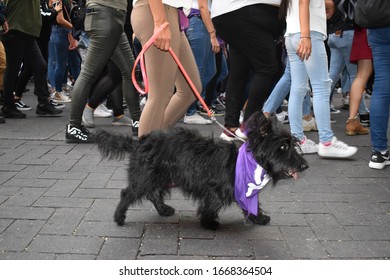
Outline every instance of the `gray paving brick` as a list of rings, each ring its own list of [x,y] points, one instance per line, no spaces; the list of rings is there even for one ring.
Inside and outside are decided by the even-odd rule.
[[[80,223],[82,219],[85,215],[88,209],[82,208],[60,208],[55,210],[54,214],[53,214],[45,225],[40,232],[40,234],[52,234],[69,235],[73,234],[75,230]]]
[[[15,220],[9,219],[0,219],[0,234],[6,230],[12,223]]]
[[[270,213],[270,212],[283,213],[298,213],[302,214],[311,213],[329,213],[329,210],[324,203],[320,202],[274,202],[271,204],[261,205],[263,206],[263,210]]]
[[[112,177],[111,178],[112,180],[127,181],[128,179],[127,171],[128,167],[122,167],[120,168],[116,168],[115,172],[114,172]],[[122,164],[125,165],[125,164],[126,163]]]
[[[144,238],[147,239],[172,239],[176,240],[178,239],[179,229],[179,225],[177,224],[146,224],[145,227]]]
[[[241,239],[227,240],[221,240],[189,239],[183,239],[180,243],[180,255],[197,255],[201,256],[240,257],[249,257],[253,256],[253,254],[249,241]]]
[[[333,215],[340,224],[344,226],[349,225],[369,225],[369,220],[368,222],[361,213],[357,212],[357,210],[352,207],[349,203],[336,203],[326,202],[327,207],[328,207]]]
[[[25,252],[0,252],[0,260],[53,260],[56,258],[55,254],[34,253]]]
[[[142,255],[137,257],[137,260],[146,260],[150,261],[167,260],[210,260],[219,259],[217,258],[213,258],[205,256],[189,256],[183,255],[185,256],[177,255],[146,255],[142,256]]]
[[[34,220],[36,219],[41,220],[45,220],[49,218],[53,213],[56,210],[52,208],[35,207],[31,207],[11,206],[2,206],[4,205],[0,206],[0,218],[7,219],[7,218],[14,219],[25,219]]]
[[[93,165],[82,165],[78,163],[74,165],[70,171],[71,172],[76,172],[74,173],[81,172],[86,174],[93,173],[108,173],[112,174],[116,169],[116,167],[95,166]]]
[[[0,171],[0,184],[2,184],[12,178],[17,174],[16,172],[6,171]]]
[[[283,260],[294,259],[290,252],[288,247],[285,241],[281,240],[253,240],[251,242],[255,256],[256,260]]]
[[[216,232],[216,239],[221,239],[230,240],[234,239],[238,236],[246,240],[282,240],[283,238],[280,231],[278,227],[274,226],[269,226],[271,225],[263,226],[250,224],[246,226],[223,226],[218,230]]]
[[[79,186],[81,184],[82,180],[58,180],[52,187],[45,192],[44,196],[47,197],[70,197],[75,191]]]
[[[71,180],[83,180],[89,174],[80,170],[77,172],[45,172],[39,176],[39,178],[44,179],[53,179],[66,180],[64,179]]]
[[[272,213],[271,218],[270,225],[287,226],[293,226],[291,225],[300,226],[306,226],[308,225],[306,219],[305,219],[303,214],[298,214],[278,213]]]
[[[94,188],[92,189],[101,188],[105,188],[105,187],[111,176],[111,174],[109,173],[92,173],[87,176],[87,177],[83,182],[80,187],[81,188]]]
[[[52,186],[56,181],[57,180],[43,179],[15,179],[13,178],[4,183],[3,186],[8,187],[27,187],[44,188],[48,188]]]
[[[78,188],[72,195],[72,197],[79,198],[86,198],[99,199],[97,198],[103,199],[113,198],[112,199],[118,198],[119,192],[118,194],[118,190],[114,189],[82,189]]]
[[[10,198],[6,196],[0,196],[0,206],[2,204]]]
[[[370,225],[379,226],[386,226],[390,224],[390,215],[385,213],[381,214],[363,214],[364,218],[369,221]],[[389,213],[388,211],[387,213]]]
[[[126,188],[128,183],[127,180],[109,180],[106,185],[105,187],[107,188],[118,189],[122,189]]]
[[[96,260],[97,255],[79,254],[60,254],[56,255],[56,260]]]
[[[74,236],[68,235],[38,235],[33,241],[27,248],[27,252],[53,253],[68,254],[88,254],[97,255],[102,247],[104,240],[103,238],[97,237]]]
[[[29,165],[19,164],[6,164],[0,163],[0,174],[4,173],[15,172],[15,173],[20,171],[27,167]]]
[[[0,186],[0,195],[3,196],[12,196],[16,194],[20,189],[23,189],[20,187],[4,187]]]
[[[27,179],[35,178],[33,179],[39,178],[40,175],[47,169],[48,169],[49,165],[31,165],[29,166],[28,166],[18,173],[14,178],[19,179],[24,179],[29,178]]]
[[[348,233],[352,236],[353,240],[377,240],[375,241],[382,240],[390,240],[390,224],[383,226],[346,226],[345,229]]]
[[[33,206],[40,207],[45,207],[66,208],[90,208],[93,202],[93,199],[77,198],[73,198],[51,197],[41,197],[35,202]]]
[[[96,259],[103,260],[132,260],[136,259],[141,242],[141,239],[119,238],[107,238],[99,255]]]
[[[61,158],[57,160],[47,169],[47,172],[67,172],[72,169],[75,164],[76,164],[78,160],[65,160],[62,158]],[[52,158],[50,157],[49,157],[47,158]]]
[[[143,239],[142,242],[140,249],[140,255],[177,255],[178,251],[178,240],[172,239],[166,239],[160,238],[162,239]]]
[[[325,249],[331,258],[361,259],[382,258],[390,258],[390,243],[387,241],[332,241],[330,242],[323,242],[322,245]]]
[[[0,236],[0,251],[22,251],[30,244],[32,240],[37,234],[43,226],[45,222],[38,220],[17,220],[4,231]]]
[[[352,238],[348,233],[336,220],[332,215],[326,214],[310,214],[305,216],[310,226],[318,240],[351,240]]]
[[[199,222],[198,219],[193,218],[192,220],[187,219],[184,221],[180,221],[179,230],[179,236],[180,238],[193,239],[213,239],[215,236],[215,232],[201,227]]]
[[[75,231],[75,235],[97,236],[106,237],[128,237],[141,238],[144,231],[144,224],[132,224],[128,223],[123,226],[119,226],[114,223],[113,218],[111,222],[95,221],[84,221],[79,225]]]
[[[11,206],[32,206],[35,201],[40,197],[41,197],[46,190],[42,188],[23,188],[17,193],[13,196],[8,199],[4,204],[4,205]]]
[[[282,233],[288,246],[291,253],[295,258],[320,259],[324,259],[329,258],[327,254],[320,243],[317,239],[310,227],[284,227],[280,227]]]

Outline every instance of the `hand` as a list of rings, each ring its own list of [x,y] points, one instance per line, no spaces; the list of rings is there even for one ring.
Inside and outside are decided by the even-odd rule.
[[[154,42],[154,45],[159,49],[163,51],[168,51],[170,47],[171,43],[171,32],[168,24],[167,26],[163,28],[163,29],[157,36]],[[159,28],[162,25],[155,25],[154,32],[156,32]]]
[[[219,53],[221,49],[220,46],[220,45],[216,36],[214,35],[215,36],[210,38],[210,39],[212,47],[212,52],[215,53]]]
[[[7,21],[5,21],[2,27],[3,29],[3,30],[2,34],[6,34],[9,30],[9,26]]]
[[[56,2],[58,3],[54,8],[57,12],[57,13],[61,11],[62,9],[62,2]]]
[[[300,58],[303,61],[309,59],[312,50],[311,39],[308,37],[301,37],[299,42],[297,50],[297,54]]]

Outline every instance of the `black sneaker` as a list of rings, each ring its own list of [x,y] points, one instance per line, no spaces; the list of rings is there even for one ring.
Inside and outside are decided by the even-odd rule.
[[[82,125],[74,125],[68,124],[66,127],[66,136],[65,134],[66,143],[94,143],[94,138],[87,128]]]
[[[359,114],[360,124],[361,122],[362,126],[369,127],[370,125],[370,114],[368,113],[364,114]]]
[[[63,109],[65,108],[65,104],[61,104],[51,99],[49,99],[49,103],[54,107],[57,109]]]
[[[50,102],[50,101],[45,102],[47,103],[39,104],[37,105],[36,112],[37,115],[57,115],[62,113],[63,111],[54,107]]]
[[[213,111],[213,115],[216,117],[220,116],[224,116],[224,112],[222,111],[217,109],[216,107],[212,105],[209,109]],[[197,106],[197,112],[198,112],[202,115],[208,116],[208,114],[205,108],[204,107],[200,105],[201,106]]]
[[[1,114],[4,118],[8,118],[19,119],[26,118],[26,114],[23,113],[18,110],[14,107],[4,107],[4,105],[1,109]]]
[[[390,165],[389,152],[390,151],[386,151],[384,154],[377,151],[373,151],[370,162],[369,163],[369,167],[375,169],[383,169],[386,165]]]
[[[138,137],[139,121],[137,121],[131,120],[132,126],[132,130],[133,136],[137,136]]]
[[[0,117],[0,124],[4,124],[6,122],[4,118],[2,117]]]
[[[20,99],[19,100],[15,100],[15,105],[18,110],[23,111],[27,111],[31,110],[31,107],[27,105]]]

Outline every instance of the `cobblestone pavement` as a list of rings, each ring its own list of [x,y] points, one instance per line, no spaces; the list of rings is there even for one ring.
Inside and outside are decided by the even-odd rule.
[[[310,168],[297,180],[283,180],[275,187],[268,187],[259,195],[262,206],[272,219],[268,226],[257,226],[246,224],[237,205],[225,210],[220,216],[221,228],[216,231],[209,231],[201,228],[195,215],[195,205],[174,189],[169,204],[177,209],[173,217],[159,217],[149,201],[130,207],[124,228],[113,223],[113,212],[118,202],[120,189],[126,186],[126,161],[104,161],[93,144],[76,145],[63,142],[70,104],[62,115],[57,117],[38,117],[33,109],[25,120],[9,120],[0,126],[0,259],[181,259],[354,259],[386,259],[390,257],[390,166],[381,171],[368,168],[370,153],[370,135],[349,137],[343,133],[347,112],[331,116],[338,121],[333,126],[336,136],[349,144],[359,146],[358,154],[349,160],[331,160],[321,159],[316,155],[306,155]],[[192,126],[207,135],[218,137],[221,131],[216,124],[206,126]],[[128,128],[111,126],[111,120],[98,118],[96,122],[98,127],[127,133]],[[36,99],[29,91],[23,100],[28,104],[36,107]],[[317,133],[311,132],[307,136],[318,142]],[[335,105],[341,102],[336,95]]]

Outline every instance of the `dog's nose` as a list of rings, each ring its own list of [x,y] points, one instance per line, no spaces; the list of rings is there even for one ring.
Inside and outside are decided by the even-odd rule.
[[[308,169],[309,166],[305,164],[301,164],[300,168],[300,172],[301,171]]]

